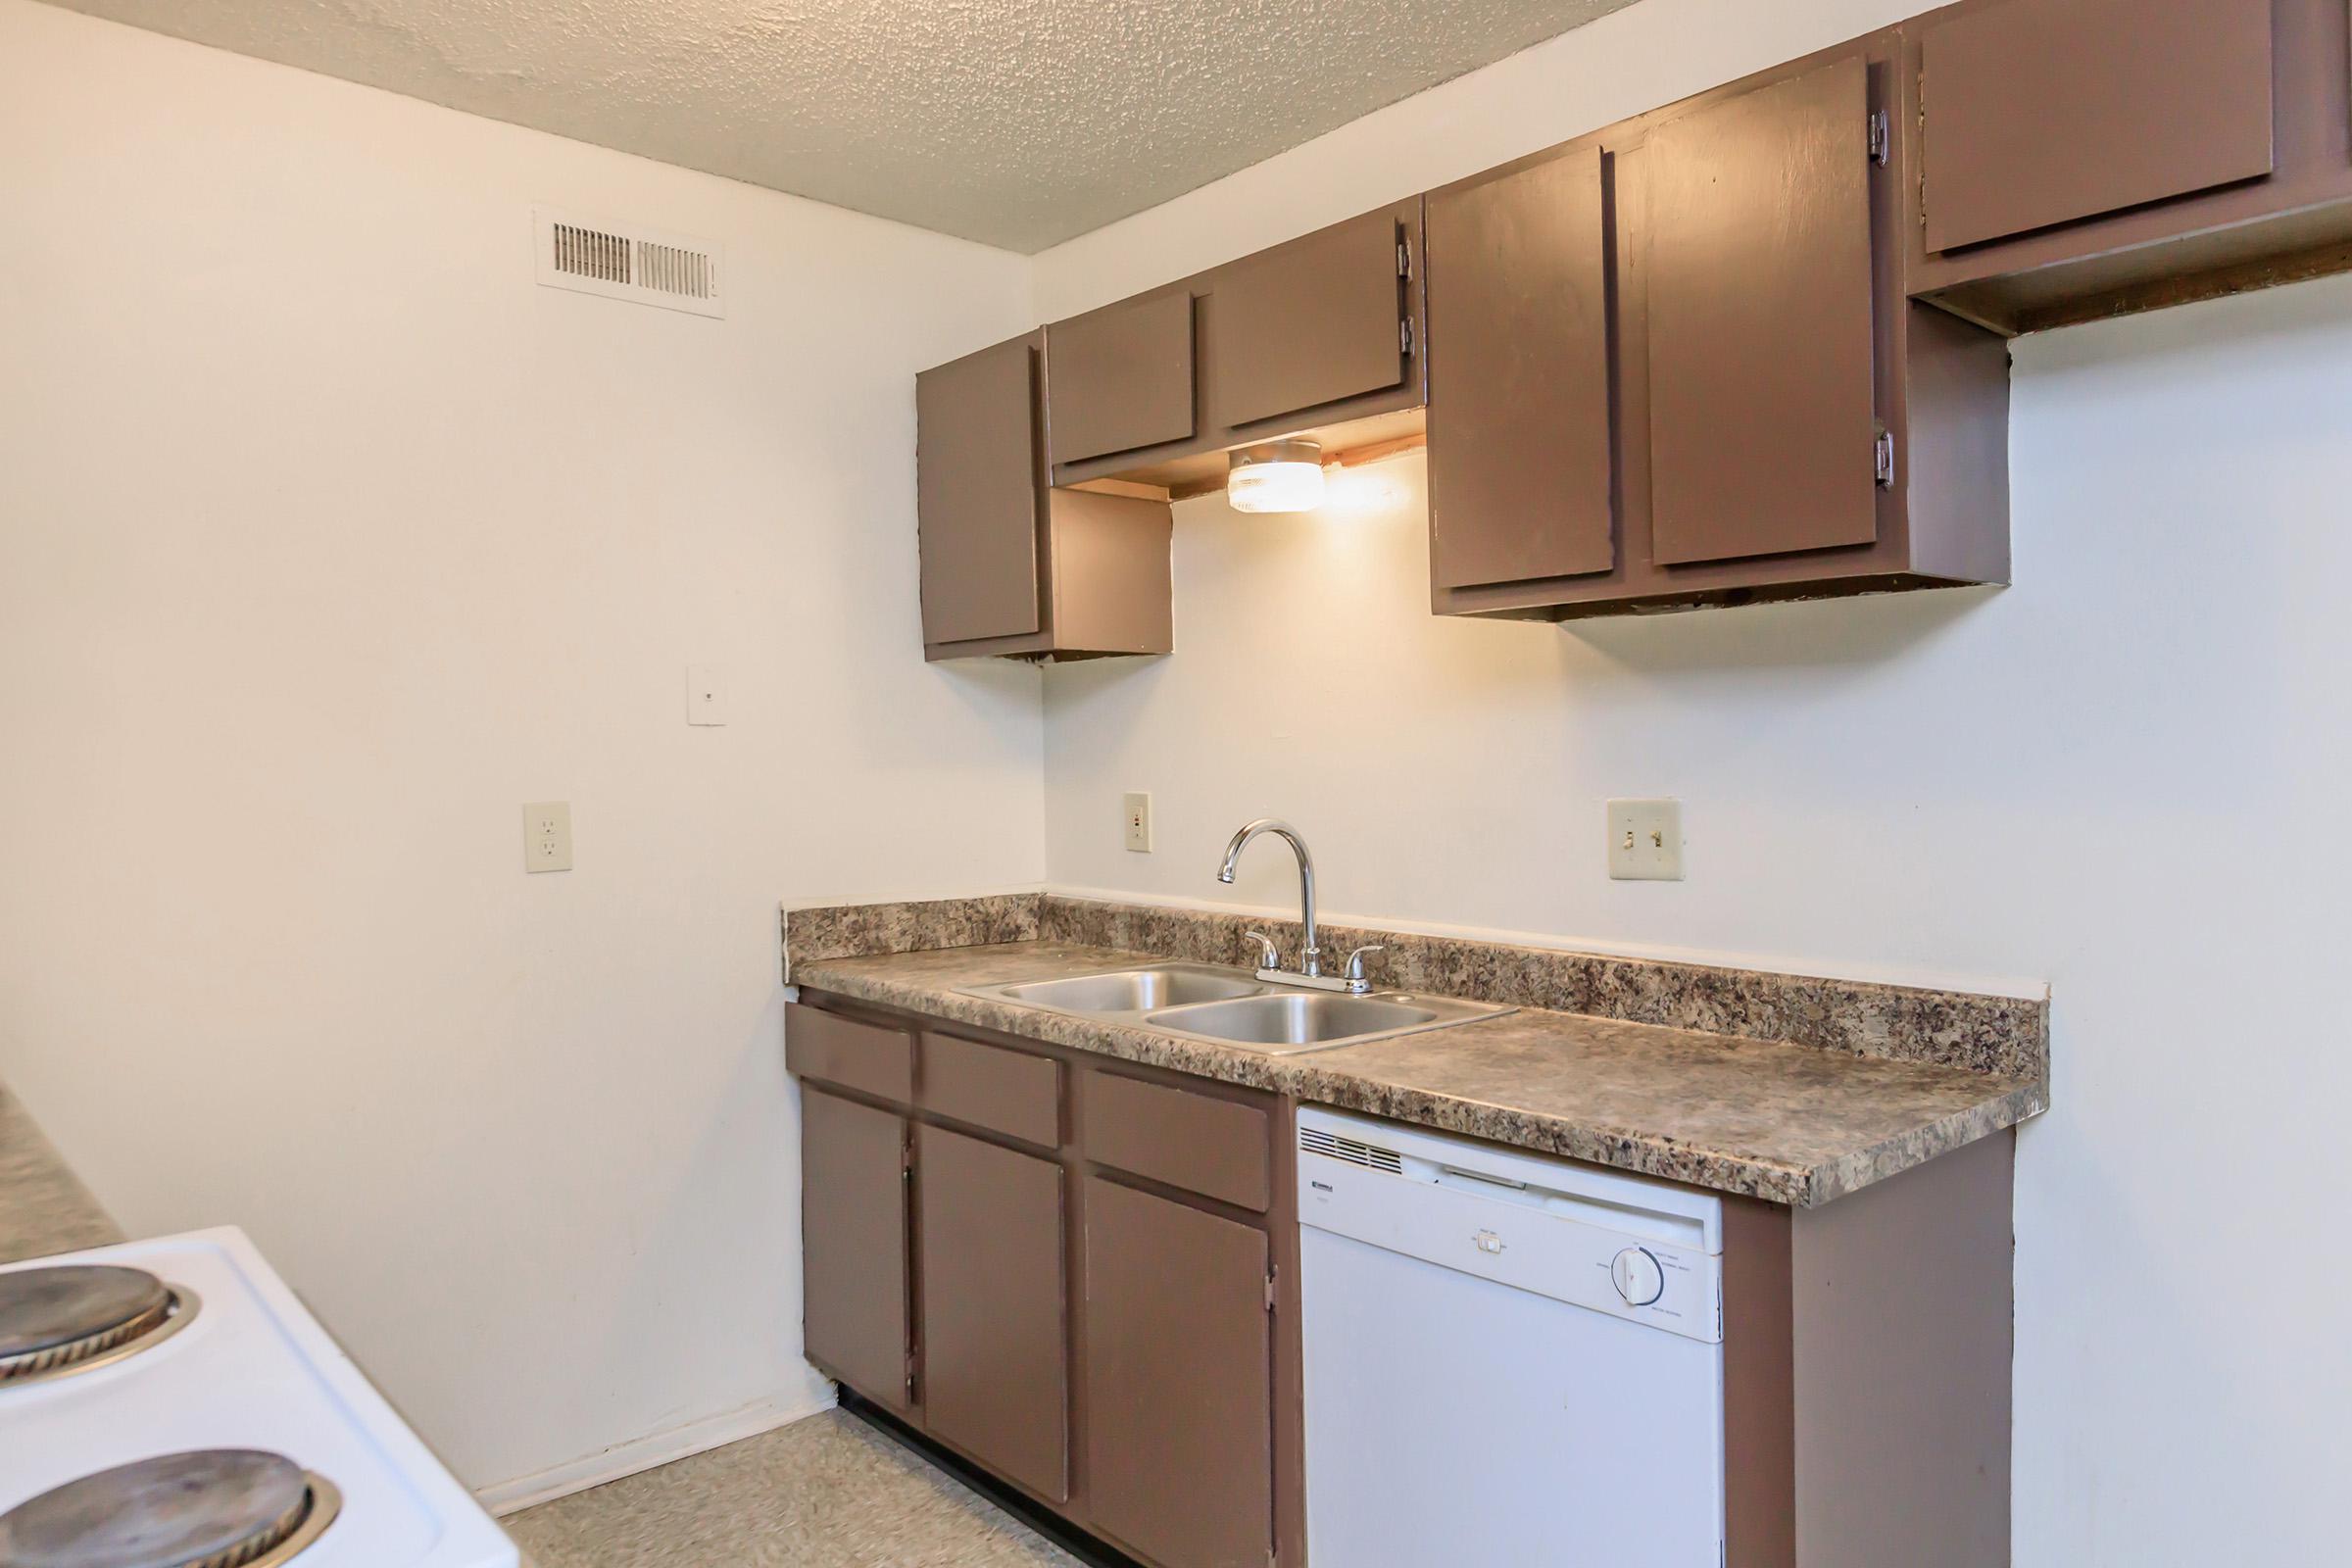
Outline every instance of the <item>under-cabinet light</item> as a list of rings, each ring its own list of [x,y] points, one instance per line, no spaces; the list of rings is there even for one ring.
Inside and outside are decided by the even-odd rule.
[[[1325,485],[1319,445],[1310,441],[1284,441],[1236,451],[1231,455],[1226,492],[1229,506],[1235,511],[1255,514],[1302,513],[1317,509],[1324,501]]]

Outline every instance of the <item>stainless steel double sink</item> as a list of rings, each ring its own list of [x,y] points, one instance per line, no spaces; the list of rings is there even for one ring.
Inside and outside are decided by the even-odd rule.
[[[1172,962],[1057,979],[972,987],[965,994],[1063,1014],[1139,1025],[1160,1032],[1282,1055],[1335,1048],[1475,1021],[1514,1010],[1508,1006],[1393,992],[1358,995],[1291,986],[1256,978],[1245,971],[1203,964]]]

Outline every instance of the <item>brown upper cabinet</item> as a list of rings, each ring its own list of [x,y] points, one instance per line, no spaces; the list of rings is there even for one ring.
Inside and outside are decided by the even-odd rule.
[[[1410,266],[1404,222],[1384,210],[1264,251],[1216,273],[1205,295],[1209,424],[1236,433],[1272,422],[1310,419],[1324,407],[1398,388],[1405,379],[1410,343],[1404,285]]]
[[[1051,490],[1046,483],[1042,393],[1043,336],[1034,332],[920,373],[917,378],[917,483],[921,611],[927,659],[986,655],[1066,658],[1166,652],[1172,644],[1169,592],[1169,515],[1166,503],[1146,497]]]
[[[1195,431],[1193,301],[1189,291],[1175,290],[1124,301],[1052,326],[1046,338],[1051,361],[1050,444],[1052,463],[1060,465],[1190,440]]]
[[[1646,207],[1641,231],[1646,254],[1651,558],[1661,567],[1870,544],[1877,538],[1877,416],[1869,173],[1873,166],[1867,61],[1851,55],[1668,120],[1647,138]]]
[[[926,651],[1065,656],[1167,649],[1165,553],[1138,552],[1104,508],[1166,529],[1164,499],[1218,489],[1233,448],[1301,436],[1342,457],[1428,442],[1432,606],[1441,612],[1544,619],[2007,580],[2007,337],[2019,332],[2352,269],[2352,8],[2343,0],[1967,0],[1047,328],[987,367],[944,367],[925,404],[926,427],[963,421],[924,450]]]
[[[2352,236],[2352,102],[2347,9],[2342,0],[1971,0],[1903,24],[1902,116],[1919,127],[1908,157],[1908,291],[2006,332],[2024,331],[2343,270]]]
[[[2272,77],[2274,33],[2271,0],[2012,0],[1949,18],[1925,29],[1921,41],[1923,215],[1927,249],[1940,253],[2270,174],[2274,168]]]
[[[1428,476],[1433,581],[1438,590],[1604,572],[1615,563],[1613,408],[1610,372],[1609,230],[1601,151],[1589,146],[1518,165],[1430,193],[1425,207],[1426,281],[1431,338]]]
[[[1419,434],[1425,397],[1418,268],[1423,208],[1417,196],[1046,328],[1048,406],[1054,484],[1069,487],[1109,481],[1186,496],[1222,486],[1230,448],[1295,436],[1317,439],[1332,453]]]
[[[1430,197],[1430,454],[1433,605],[1440,612],[1547,618],[2007,580],[2006,350],[1999,334],[1904,299],[1892,215],[1900,209],[1890,99],[1900,43],[1886,32],[1701,95]]]

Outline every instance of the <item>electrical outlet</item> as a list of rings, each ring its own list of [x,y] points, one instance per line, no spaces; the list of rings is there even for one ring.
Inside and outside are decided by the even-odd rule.
[[[571,827],[567,802],[530,803],[524,807],[525,847],[525,872],[568,871],[572,866]]]
[[[728,722],[722,672],[713,665],[693,665],[687,669],[687,723],[696,726],[723,726]]]
[[[1148,792],[1131,792],[1124,795],[1123,811],[1124,845],[1129,852],[1148,854],[1152,852],[1152,798]]]
[[[1672,799],[1613,800],[1606,803],[1609,876],[1619,880],[1682,880],[1684,876],[1680,802]]]

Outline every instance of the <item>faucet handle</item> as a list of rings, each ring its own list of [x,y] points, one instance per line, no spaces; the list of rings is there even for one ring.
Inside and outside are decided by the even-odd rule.
[[[1345,975],[1351,989],[1369,989],[1369,981],[1366,973],[1365,958],[1367,955],[1383,953],[1387,951],[1385,944],[1373,944],[1357,948],[1351,951],[1347,961]]]
[[[1270,938],[1258,931],[1246,931],[1244,935],[1245,940],[1257,944],[1261,960],[1257,967],[1261,970],[1276,970],[1280,968],[1280,956],[1278,948]]]

